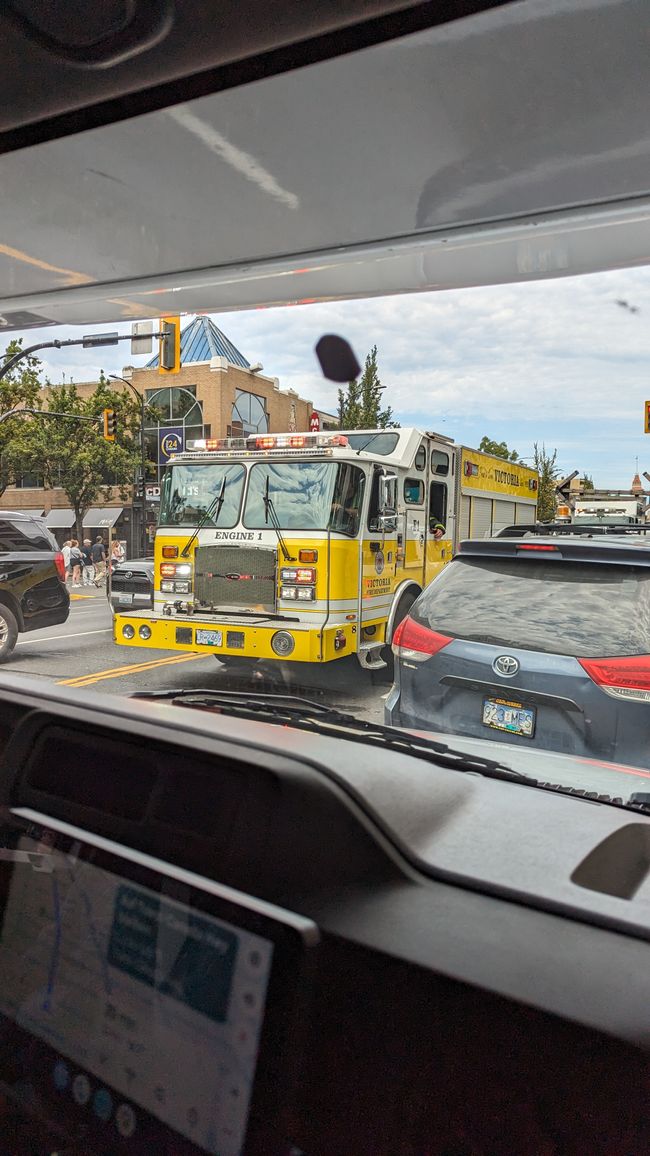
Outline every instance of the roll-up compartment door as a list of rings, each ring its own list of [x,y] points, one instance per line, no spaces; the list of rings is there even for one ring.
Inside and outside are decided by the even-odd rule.
[[[495,500],[494,504],[492,533],[495,533],[507,526],[515,524],[516,516],[516,503],[513,501],[499,500]]]
[[[470,526],[470,538],[485,538],[490,536],[491,528],[492,506],[492,500],[489,499],[472,496],[471,501]]]
[[[516,503],[515,508],[515,516],[514,523],[520,525],[527,525],[534,524],[535,520],[535,505],[524,503]]]

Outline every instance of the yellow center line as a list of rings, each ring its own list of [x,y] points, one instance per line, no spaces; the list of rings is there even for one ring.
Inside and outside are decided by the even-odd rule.
[[[168,665],[191,661],[197,659],[210,657],[210,654],[200,653],[184,654],[137,664],[132,664],[62,680],[58,680],[58,684],[76,687],[83,687],[105,679],[114,678],[149,670]]]

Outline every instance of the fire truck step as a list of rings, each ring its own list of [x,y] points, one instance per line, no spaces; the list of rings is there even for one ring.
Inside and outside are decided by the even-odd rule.
[[[382,642],[373,642],[371,643],[362,643],[358,649],[358,658],[361,665],[366,669],[378,670],[386,667],[387,663],[382,657],[381,653],[385,644]]]

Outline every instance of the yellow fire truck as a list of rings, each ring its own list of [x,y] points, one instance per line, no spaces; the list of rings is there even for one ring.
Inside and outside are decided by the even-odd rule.
[[[354,653],[364,668],[383,668],[391,634],[421,590],[451,558],[460,538],[486,536],[506,525],[535,523],[538,476],[534,470],[457,445],[447,437],[410,428],[333,433],[283,434],[189,442],[186,451],[172,458],[163,477],[159,522],[155,543],[154,610],[116,613],[113,637],[122,645],[211,653],[222,661],[271,658],[322,664]]]

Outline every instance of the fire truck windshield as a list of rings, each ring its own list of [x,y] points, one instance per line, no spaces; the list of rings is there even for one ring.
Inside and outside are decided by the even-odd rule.
[[[244,511],[244,524],[253,530],[268,526],[265,501],[268,480],[268,495],[272,500],[279,528],[287,530],[315,529],[320,530],[332,529],[350,535],[356,534],[359,526],[365,479],[364,471],[346,463],[302,461],[286,462],[265,462],[254,465],[251,471]]]
[[[212,516],[206,519],[206,525],[213,526],[217,508],[219,527],[231,528],[238,523],[246,470],[240,463],[191,463],[173,465],[168,468],[163,480],[159,524],[163,526],[177,526],[194,527],[212,505]],[[215,500],[222,493],[223,501],[219,506]]]

